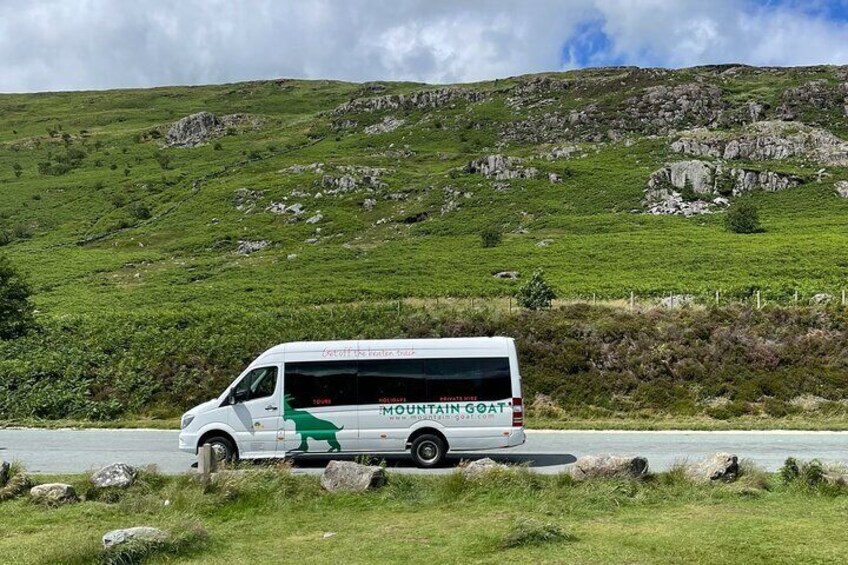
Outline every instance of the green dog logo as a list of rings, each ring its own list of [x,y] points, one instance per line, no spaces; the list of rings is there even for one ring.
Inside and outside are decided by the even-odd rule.
[[[305,410],[293,409],[290,404],[291,395],[285,395],[283,400],[284,408],[283,416],[284,420],[291,420],[294,424],[295,428],[295,432],[301,436],[301,442],[299,446],[295,451],[304,452],[308,452],[307,438],[311,438],[317,441],[327,441],[330,447],[328,452],[341,451],[341,447],[336,437],[336,433],[345,427],[337,428],[333,423],[316,417]]]

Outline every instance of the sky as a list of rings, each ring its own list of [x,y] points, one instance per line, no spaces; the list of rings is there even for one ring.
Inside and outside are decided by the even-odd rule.
[[[676,67],[723,63],[783,66],[848,63],[848,0],[17,0],[0,0],[0,92],[30,92],[217,83],[276,78],[336,79],[353,81],[400,80],[436,83],[470,82],[529,73],[612,65]]]

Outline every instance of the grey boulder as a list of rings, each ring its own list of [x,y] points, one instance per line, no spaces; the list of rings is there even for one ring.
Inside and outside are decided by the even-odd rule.
[[[31,488],[30,495],[33,501],[40,503],[57,506],[65,504],[78,502],[79,499],[75,490],[71,485],[59,483],[49,483],[35,486]]]
[[[495,470],[507,469],[506,465],[498,463],[490,458],[484,458],[471,462],[462,469],[462,474],[469,479],[478,479]]]
[[[109,548],[133,541],[140,541],[158,543],[166,541],[168,534],[160,529],[146,526],[140,526],[123,529],[113,530],[103,535],[102,542],[104,548]]]
[[[329,462],[322,475],[320,482],[323,488],[330,492],[363,492],[380,488],[386,484],[386,475],[384,469],[378,466],[364,465],[349,461],[342,461],[334,460]]]
[[[738,477],[739,471],[738,459],[736,455],[725,453],[715,453],[706,457],[700,461],[686,466],[685,470],[687,477],[696,482],[723,481],[727,482],[735,480]]]
[[[648,459],[638,456],[591,455],[578,458],[571,471],[571,475],[574,479],[579,480],[594,478],[615,478],[636,479],[644,477],[648,471]]]
[[[194,147],[206,142],[211,137],[217,134],[222,126],[221,121],[213,114],[209,112],[203,111],[185,117],[173,124],[167,133],[166,138],[167,147]]]
[[[135,479],[137,474],[137,469],[123,463],[115,463],[102,468],[94,473],[91,477],[90,481],[95,487],[102,488],[112,487],[125,488],[131,486]]]

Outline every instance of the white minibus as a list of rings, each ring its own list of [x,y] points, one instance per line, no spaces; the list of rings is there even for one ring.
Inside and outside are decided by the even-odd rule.
[[[210,444],[217,458],[227,460],[294,457],[307,453],[345,453],[388,454],[409,451],[416,464],[424,468],[438,465],[448,451],[458,452],[518,446],[525,442],[520,374],[515,345],[510,337],[483,337],[475,338],[409,339],[286,343],[273,347],[258,357],[218,398],[194,407],[182,416],[179,449],[194,454],[203,444]]]

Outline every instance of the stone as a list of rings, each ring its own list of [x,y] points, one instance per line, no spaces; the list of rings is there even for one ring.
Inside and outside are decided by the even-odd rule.
[[[372,211],[376,205],[376,200],[372,198],[368,198],[364,200],[363,205],[366,211]]]
[[[113,487],[126,488],[132,485],[137,475],[137,470],[133,467],[123,463],[115,463],[102,468],[97,471],[91,476],[90,481],[95,487],[102,488]]]
[[[271,242],[267,240],[260,240],[256,241],[246,240],[240,240],[236,252],[239,255],[246,256],[258,251],[262,250],[269,246]]]
[[[577,480],[596,478],[614,478],[637,479],[644,477],[648,472],[648,459],[638,456],[590,455],[579,457],[571,470],[571,476]]]
[[[834,186],[838,195],[843,198],[848,198],[848,181],[837,181]]]
[[[468,479],[474,480],[479,479],[491,472],[496,470],[507,469],[509,466],[498,463],[490,458],[484,458],[482,459],[475,460],[469,463],[461,469],[462,474]]]
[[[166,135],[166,144],[170,147],[194,147],[208,141],[211,137],[217,133],[222,124],[220,120],[213,114],[209,112],[203,111],[184,117],[172,125]]]
[[[30,489],[30,496],[34,502],[56,506],[78,502],[79,499],[75,490],[71,485],[60,483],[50,483],[35,486]]]
[[[817,305],[824,305],[828,304],[833,301],[834,297],[830,294],[826,293],[816,293],[810,300],[810,304]]]
[[[149,543],[161,543],[167,540],[168,534],[162,530],[157,528],[145,526],[138,526],[129,528],[110,531],[103,535],[102,540],[103,547],[107,549],[127,543],[135,541],[141,541]]]
[[[264,210],[276,215],[290,214],[296,217],[302,215],[305,211],[304,206],[300,203],[295,203],[291,205],[288,205],[284,202],[273,202]]]
[[[315,224],[319,222],[324,218],[319,209],[313,216],[312,216],[306,220],[307,225],[308,224]]]
[[[510,279],[514,280],[519,278],[519,273],[514,271],[504,271],[493,274],[494,278],[503,279]]]
[[[0,459],[0,487],[4,487],[9,480],[11,467],[10,463],[4,460]]]
[[[550,239],[545,239],[536,243],[536,247],[544,248],[549,246],[554,241]]]
[[[695,298],[691,295],[671,295],[666,297],[665,297],[659,301],[659,305],[664,308],[668,308],[672,309],[693,304]]]
[[[402,126],[406,121],[402,119],[397,119],[391,116],[385,116],[381,122],[365,127],[364,131],[366,134],[371,135],[386,133],[393,131]]]
[[[380,466],[364,465],[349,461],[334,460],[329,462],[320,479],[321,486],[329,492],[363,492],[380,488],[385,485],[387,480],[385,470]]]
[[[725,453],[715,453],[706,457],[701,461],[685,466],[685,473],[692,481],[701,482],[720,481],[729,482],[735,480],[739,473],[738,459],[736,455]]]
[[[253,210],[257,203],[264,195],[264,191],[254,191],[245,187],[234,190],[234,204],[237,210],[247,213]]]
[[[286,259],[289,260],[293,260],[297,258],[298,256],[299,255],[295,253],[291,253],[287,255]]]
[[[535,178],[538,174],[538,170],[532,167],[525,167],[521,165],[524,160],[516,157],[505,156],[498,154],[492,154],[469,162],[465,168],[466,172],[473,174],[478,173],[488,178],[498,180],[506,180],[519,178],[530,179]]]

